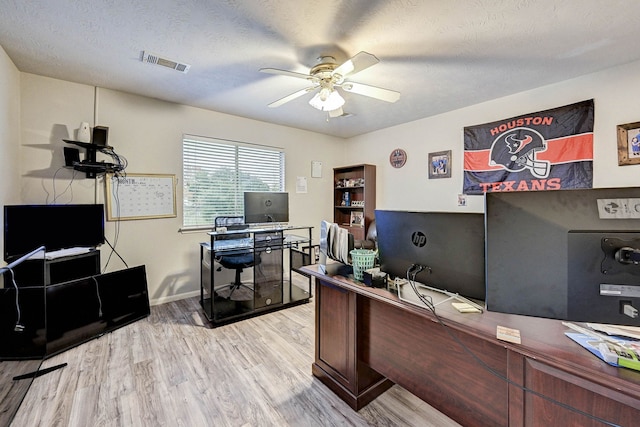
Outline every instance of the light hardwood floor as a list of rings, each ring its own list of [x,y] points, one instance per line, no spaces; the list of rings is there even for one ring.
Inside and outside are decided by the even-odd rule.
[[[54,426],[231,426],[236,427],[279,426],[459,426],[452,421],[400,387],[395,386],[360,411],[355,412],[310,374],[314,355],[314,302],[212,329],[205,319],[196,297],[152,307],[151,316],[65,352],[44,362],[43,368],[66,362],[68,367],[35,379],[11,427]]]

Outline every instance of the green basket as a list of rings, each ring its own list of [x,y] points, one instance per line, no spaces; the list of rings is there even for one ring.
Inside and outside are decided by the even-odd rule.
[[[363,272],[366,270],[374,267],[375,258],[376,252],[372,250],[366,249],[355,249],[350,251],[351,258],[351,262],[353,267],[353,273],[356,280],[363,281]]]

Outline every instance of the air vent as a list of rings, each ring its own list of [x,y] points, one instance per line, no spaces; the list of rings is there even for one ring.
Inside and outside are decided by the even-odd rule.
[[[161,57],[159,55],[149,52],[144,51],[142,58],[142,62],[145,62],[170,68],[183,73],[187,73],[190,68],[189,64],[182,63],[169,59]]]

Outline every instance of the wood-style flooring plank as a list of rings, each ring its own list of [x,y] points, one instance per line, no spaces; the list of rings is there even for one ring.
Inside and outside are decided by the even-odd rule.
[[[11,426],[94,426],[117,427],[125,426],[246,427],[279,426],[426,426],[449,427],[457,424],[399,386],[395,386],[360,411],[354,411],[310,374],[314,355],[314,302],[215,328],[207,322],[196,297],[152,307],[149,317],[67,351],[45,361],[44,367],[66,362],[67,367],[35,379]]]

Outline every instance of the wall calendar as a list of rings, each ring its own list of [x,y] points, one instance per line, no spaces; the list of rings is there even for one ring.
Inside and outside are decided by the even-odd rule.
[[[111,174],[106,176],[106,198],[107,220],[110,221],[143,219],[177,217],[175,196],[176,184],[175,175],[150,174],[134,174],[128,173],[122,177]]]

